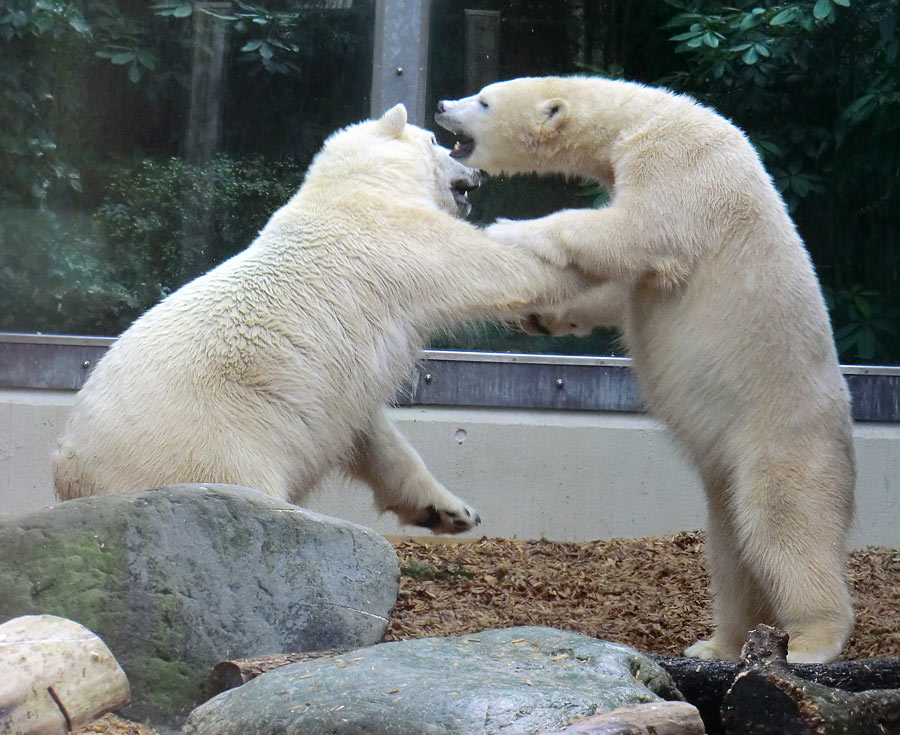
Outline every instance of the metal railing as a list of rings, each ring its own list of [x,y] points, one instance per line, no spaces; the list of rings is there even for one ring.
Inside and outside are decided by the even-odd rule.
[[[424,350],[410,380],[398,392],[396,403],[402,406],[443,406],[600,411],[639,413],[644,412],[628,358]],[[114,338],[31,334],[0,333],[0,389],[77,390],[82,386],[92,368],[113,342]],[[853,415],[856,420],[900,423],[900,366],[841,366],[853,397]]]

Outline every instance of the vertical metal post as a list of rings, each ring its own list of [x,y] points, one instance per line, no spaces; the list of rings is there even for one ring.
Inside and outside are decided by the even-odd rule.
[[[411,123],[422,125],[426,122],[426,95],[430,12],[431,0],[377,0],[376,5],[371,113],[374,118],[401,101],[406,105]]]
[[[217,150],[221,134],[221,120],[225,88],[225,63],[230,25],[211,13],[225,15],[231,10],[231,2],[205,2],[196,4],[193,15],[194,30],[190,102],[185,140],[185,159],[191,163],[203,163],[211,159]]]
[[[221,136],[229,30],[229,24],[215,16],[227,14],[231,8],[231,2],[202,2],[194,5],[193,22],[194,29],[190,103],[184,147],[186,161],[190,164],[207,164],[218,150]],[[182,224],[182,241],[179,253],[179,279],[187,280],[202,272],[222,257],[215,245],[210,194],[201,190],[199,198],[185,197]],[[199,174],[192,167],[188,176],[192,179]]]
[[[488,84],[499,80],[499,56],[501,11],[465,9],[465,94],[474,94]]]

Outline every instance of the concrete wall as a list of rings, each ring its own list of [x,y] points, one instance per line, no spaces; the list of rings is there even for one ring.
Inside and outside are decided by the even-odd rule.
[[[476,506],[484,520],[474,535],[577,541],[611,537],[656,535],[703,527],[704,519],[703,497],[697,479],[657,421],[635,414],[553,411],[416,407],[392,410],[393,419],[420,452],[431,470],[446,486]],[[75,392],[42,390],[0,390],[0,515],[36,509],[54,501],[49,458]],[[857,520],[852,539],[852,546],[880,545],[900,547],[900,424],[857,423],[855,430],[859,467]],[[422,530],[399,526],[390,515],[375,514],[368,489],[338,478],[329,478],[307,504],[315,510],[359,522],[386,534],[420,534]]]

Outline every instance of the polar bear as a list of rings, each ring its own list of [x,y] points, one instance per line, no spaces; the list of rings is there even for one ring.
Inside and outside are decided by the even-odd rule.
[[[489,173],[558,173],[601,180],[614,189],[607,208],[562,211],[531,221],[500,221],[487,229],[493,240],[525,246],[560,267],[572,264],[624,291],[620,325],[645,402],[669,427],[699,470],[708,500],[708,547],[715,628],[711,639],[693,644],[685,653],[698,658],[737,658],[747,631],[762,621],[774,622],[790,633],[789,661],[824,662],[838,657],[851,631],[854,616],[845,572],[847,535],[854,508],[855,463],[847,388],[838,365],[827,313],[811,261],[781,199],[747,138],[732,124],[688,97],[625,81],[574,77],[517,79],[490,85],[471,97],[438,103],[437,122],[461,138],[452,155]]]
[[[480,230],[455,216],[468,214],[467,191],[476,185],[479,174],[452,159],[428,131],[407,124],[406,109],[399,104],[379,119],[349,127],[330,136],[310,166],[302,187],[271,219],[249,248],[178,290],[143,315],[112,345],[78,394],[54,459],[55,486],[61,499],[185,482],[221,482],[248,486],[299,504],[327,471],[341,467],[371,485],[378,509],[393,511],[402,522],[449,533],[463,532],[479,522],[478,514],[431,476],[416,452],[390,424],[383,410],[411,369],[430,333],[464,320],[509,317],[532,302],[570,297],[587,283],[576,272],[555,267],[520,248],[491,242]]]

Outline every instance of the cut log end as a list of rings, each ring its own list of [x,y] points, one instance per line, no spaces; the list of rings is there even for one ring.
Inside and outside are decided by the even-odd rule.
[[[773,627],[762,624],[750,632],[741,652],[741,660],[745,666],[781,664],[787,665],[788,642],[789,638],[787,634]]]
[[[95,719],[128,703],[130,694],[127,678],[107,647],[98,637],[76,622],[51,615],[34,615],[15,618],[0,625],[0,732],[12,732],[20,735],[65,733],[83,726]]]

